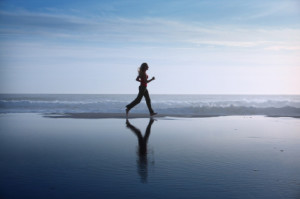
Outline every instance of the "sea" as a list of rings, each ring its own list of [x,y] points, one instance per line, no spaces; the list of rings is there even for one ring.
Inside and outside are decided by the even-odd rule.
[[[256,115],[283,116],[300,117],[300,95],[161,95],[155,94],[151,96],[152,108],[157,112],[162,114],[196,116],[216,116],[239,115]],[[66,113],[123,113],[127,104],[136,98],[136,94],[0,94],[0,113],[57,113],[61,114]],[[140,113],[149,113],[144,98],[139,105],[133,108],[131,112]]]
[[[226,95],[151,95],[153,110],[168,116],[152,118],[144,117],[122,118],[88,119],[49,117],[54,113],[60,114],[69,113],[121,113],[125,115],[125,106],[134,99],[137,95],[89,95],[1,94],[0,102],[0,198],[20,198],[41,199],[79,198],[150,199],[215,198],[230,199],[234,198],[251,199],[299,199],[300,193],[300,119],[300,96]],[[148,113],[144,98],[131,112]],[[176,117],[177,113],[188,117]],[[284,116],[286,117],[265,117],[266,116]],[[204,117],[189,117],[194,115]],[[217,115],[226,117],[213,117]]]

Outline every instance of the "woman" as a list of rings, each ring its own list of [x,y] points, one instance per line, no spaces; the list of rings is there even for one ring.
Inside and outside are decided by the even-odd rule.
[[[137,95],[136,99],[126,106],[126,116],[128,116],[129,111],[136,105],[140,102],[143,96],[145,97],[146,103],[150,113],[150,117],[151,116],[158,114],[154,112],[151,106],[151,102],[147,88],[147,84],[155,79],[155,77],[152,77],[152,79],[148,80],[148,75],[146,74],[146,70],[150,69],[149,68],[147,63],[143,63],[140,67],[138,73],[138,77],[137,75],[136,81],[139,81],[140,83],[138,97]]]

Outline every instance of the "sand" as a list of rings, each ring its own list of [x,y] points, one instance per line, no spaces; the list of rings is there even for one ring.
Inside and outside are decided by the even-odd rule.
[[[161,115],[151,120],[148,115],[138,115],[132,114],[128,121],[123,115],[99,114],[46,115],[40,114],[0,114],[0,158],[1,162],[0,167],[0,194],[1,198],[181,198],[299,198],[300,194],[300,120],[295,118],[276,118],[260,116],[194,117],[166,117]]]
[[[64,113],[60,114],[54,113],[52,114],[45,114],[44,117],[53,118],[66,118],[91,119],[95,119],[112,118],[110,119],[117,118],[121,119],[120,118],[124,119],[129,118],[129,119],[134,118],[150,118],[150,115],[145,113],[129,113],[127,117],[125,113]],[[210,114],[172,114],[168,113],[170,114],[158,114],[152,117],[153,118],[178,117],[176,118],[206,118],[211,117],[230,116],[239,116],[243,117],[247,116],[251,117],[256,115],[232,115]],[[268,115],[263,115],[263,114],[260,116],[275,117],[286,117],[299,118],[299,116],[293,115],[279,115],[281,114],[276,115],[272,114]]]

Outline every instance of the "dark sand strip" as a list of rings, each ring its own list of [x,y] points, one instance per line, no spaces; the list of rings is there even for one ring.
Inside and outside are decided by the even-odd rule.
[[[58,114],[52,113],[54,114],[48,114],[44,115],[44,117],[51,118],[69,118],[88,119],[93,119],[112,118],[126,118],[126,114],[124,113],[72,113]],[[213,117],[222,116],[220,115],[192,115],[174,114],[157,114],[159,115],[151,116],[156,118],[167,117],[182,117],[186,118],[201,117]],[[137,113],[130,113],[128,117],[129,118],[150,118],[150,116],[149,114]]]
[[[126,114],[124,113],[72,113],[58,114],[54,113],[52,114],[45,114],[44,117],[51,118],[60,118],[89,119],[94,119],[113,118],[126,118]],[[278,115],[273,115],[257,114],[253,115],[245,114],[246,115],[241,114],[223,115],[212,115],[214,114],[208,115],[204,115],[190,114],[192,115],[184,114],[160,114],[153,116],[154,118],[171,117],[192,118],[204,118],[209,117],[230,116],[257,116],[259,115],[269,117],[287,117],[300,118],[300,116],[294,115],[284,115],[286,114]],[[130,113],[128,117],[129,118],[150,118],[150,114],[136,113]]]

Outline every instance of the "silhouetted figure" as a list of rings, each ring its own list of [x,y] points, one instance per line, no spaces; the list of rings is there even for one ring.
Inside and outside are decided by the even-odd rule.
[[[149,68],[148,64],[143,62],[139,69],[137,79],[136,77],[136,81],[140,82],[139,91],[138,95],[137,95],[136,99],[126,106],[126,115],[128,118],[128,114],[131,109],[138,104],[139,104],[142,99],[143,95],[145,97],[146,103],[150,113],[150,117],[151,116],[158,114],[154,112],[151,106],[151,101],[147,88],[147,83],[151,82],[151,81],[155,80],[155,77],[152,77],[152,79],[148,80],[148,76],[146,73],[146,72]]]
[[[148,168],[147,149],[147,144],[151,131],[151,127],[154,121],[151,117],[148,124],[145,134],[143,137],[141,131],[131,124],[130,123],[128,119],[126,121],[126,126],[137,136],[138,140],[139,147],[138,152],[139,161],[138,162],[138,172],[141,178],[141,180],[144,184],[145,183],[147,182],[148,172]]]

